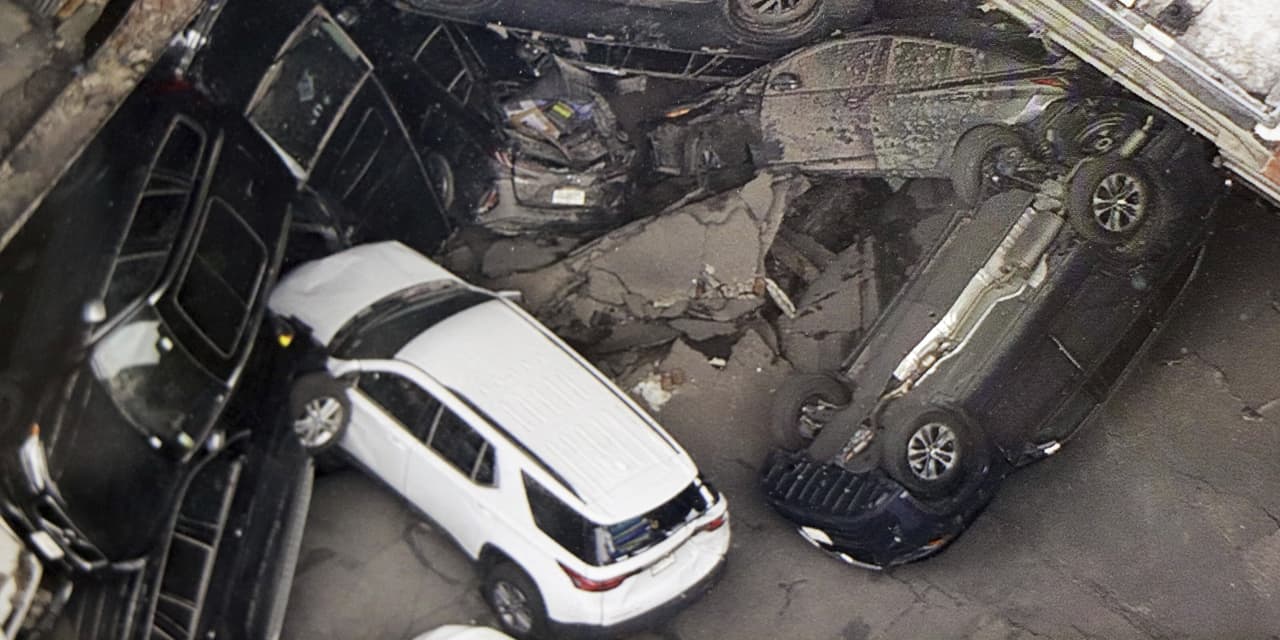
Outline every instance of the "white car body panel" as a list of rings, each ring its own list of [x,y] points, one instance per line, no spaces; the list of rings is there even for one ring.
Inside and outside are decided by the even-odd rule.
[[[443,321],[407,344],[396,357],[421,367],[435,379],[472,402],[563,477],[584,504],[584,514],[603,524],[618,522],[658,506],[692,482],[697,471],[685,452],[651,420],[624,400],[621,393],[596,372],[586,368],[499,299],[463,311]]]
[[[301,265],[280,279],[269,300],[269,308],[278,315],[297,317],[311,328],[317,341],[326,346],[346,321],[371,304],[391,294],[417,284],[439,280],[462,282],[456,276],[400,243],[392,241],[358,246],[326,258]],[[323,308],[317,308],[316,300],[323,300]]]

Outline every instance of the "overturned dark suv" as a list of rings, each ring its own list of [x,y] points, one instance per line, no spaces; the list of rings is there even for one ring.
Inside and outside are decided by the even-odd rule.
[[[857,346],[837,371],[796,375],[777,391],[771,420],[781,447],[771,455],[761,479],[768,501],[814,545],[851,564],[878,569],[922,558],[942,549],[973,521],[1010,470],[1052,454],[1093,414],[1149,342],[1197,269],[1219,186],[1205,144],[1176,123],[1139,104],[1114,104],[1143,125],[1118,141],[1114,150],[1082,159],[1063,175],[1048,177],[1033,190],[1008,190],[984,199],[976,208],[959,210],[899,274],[878,274],[879,299],[890,301],[863,330]]]

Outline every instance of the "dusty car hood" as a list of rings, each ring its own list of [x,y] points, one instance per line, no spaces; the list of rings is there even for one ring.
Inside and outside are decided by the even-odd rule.
[[[364,245],[300,266],[279,281],[269,300],[269,308],[278,315],[295,318],[308,326],[317,340],[326,346],[342,326],[364,308],[386,296],[416,284],[438,280],[462,281],[451,273],[399,242],[391,241]]]

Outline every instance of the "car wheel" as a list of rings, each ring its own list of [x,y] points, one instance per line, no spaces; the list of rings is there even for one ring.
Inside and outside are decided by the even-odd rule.
[[[885,453],[889,473],[905,487],[921,497],[931,498],[944,496],[971,470],[985,465],[986,450],[985,441],[972,427],[949,411],[931,410],[920,415],[913,421],[906,421],[892,425],[885,431]]]
[[[1023,139],[1013,129],[998,125],[981,125],[966,132],[957,143],[952,157],[950,176],[957,199],[969,206],[976,206],[986,198],[1004,189],[1008,181],[1005,177],[1013,174],[1027,153]]]
[[[447,210],[451,208],[456,198],[456,190],[454,174],[449,161],[439,153],[431,152],[425,159],[425,167],[431,184],[434,189],[442,207]]]
[[[782,44],[800,41],[814,33],[822,23],[823,6],[824,0],[725,0],[724,11],[735,37],[747,44],[769,43]]]
[[[351,405],[344,386],[325,373],[311,373],[296,379],[290,395],[290,414],[293,431],[304,448],[312,455],[319,455],[335,445],[343,436],[350,422]]]
[[[1105,246],[1118,246],[1127,244],[1138,236],[1142,230],[1153,225],[1151,220],[1155,215],[1155,187],[1146,169],[1136,160],[1112,156],[1104,156],[1081,161],[1069,178],[1064,206],[1074,229],[1088,241]]]
[[[1135,115],[1119,112],[1100,114],[1095,118],[1091,118],[1081,127],[1074,140],[1078,152],[1083,156],[1101,156],[1117,151],[1129,136],[1141,127],[1141,122]]]
[[[850,393],[847,387],[832,376],[825,374],[805,374],[787,378],[776,391],[770,412],[770,427],[778,447],[788,450],[802,449],[823,428],[833,415],[850,401]]]
[[[498,4],[501,0],[407,0],[408,5],[412,8],[434,14],[438,13],[450,17],[471,17],[481,15]]]
[[[493,566],[488,572],[484,580],[483,593],[485,599],[496,615],[503,631],[517,638],[534,638],[545,637],[547,622],[544,602],[536,586],[526,573],[512,563],[503,562]]]

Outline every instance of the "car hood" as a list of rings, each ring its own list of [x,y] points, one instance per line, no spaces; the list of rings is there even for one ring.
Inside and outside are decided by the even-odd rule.
[[[316,340],[327,346],[342,326],[369,305],[393,293],[418,284],[442,280],[462,282],[458,277],[401,243],[390,241],[359,246],[328,257],[301,265],[280,280],[270,298],[269,308],[278,315],[292,317],[308,326]]]

